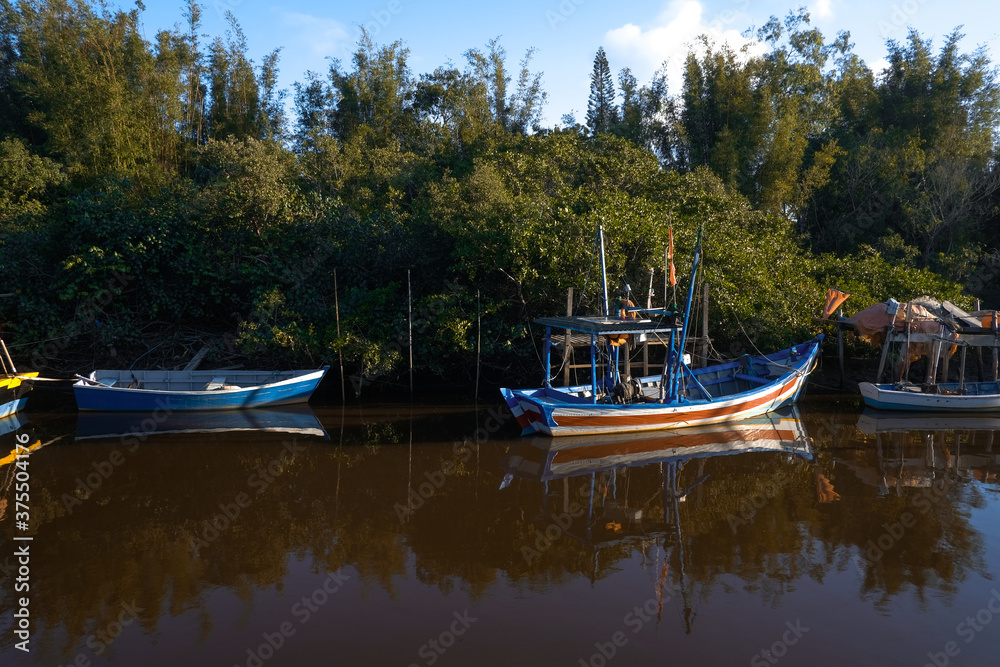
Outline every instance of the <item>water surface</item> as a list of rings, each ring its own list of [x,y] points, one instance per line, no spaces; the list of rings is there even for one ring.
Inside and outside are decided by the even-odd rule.
[[[4,665],[568,665],[996,665],[1000,639],[1000,495],[997,481],[1000,419],[881,416],[811,398],[797,414],[682,435],[572,439],[520,438],[505,409],[461,406],[353,405],[254,416],[250,422],[201,424],[142,415],[137,419],[28,413],[0,442],[5,454],[20,434],[43,446],[30,455],[30,523],[25,531],[15,525],[15,467],[0,467],[4,504],[0,527],[0,656]],[[18,593],[17,537],[30,536],[29,591]],[[26,594],[30,613],[29,654],[18,650],[14,622]]]

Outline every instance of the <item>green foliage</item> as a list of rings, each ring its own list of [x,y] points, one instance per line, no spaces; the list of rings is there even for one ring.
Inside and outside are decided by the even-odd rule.
[[[957,305],[971,310],[971,297],[962,293],[962,286],[950,281],[927,269],[914,269],[898,261],[889,261],[876,248],[862,244],[860,252],[852,256],[821,255],[817,259],[816,274],[821,284],[832,286],[852,294],[851,303],[858,310],[886,299],[889,294],[901,302],[921,296],[929,295],[940,300],[949,300]]]
[[[337,100],[333,118],[333,129],[336,136],[345,141],[352,139],[357,132],[364,131],[369,142],[375,146],[383,146],[410,132],[411,116],[408,112],[412,97],[413,80],[407,63],[408,51],[399,40],[388,46],[376,47],[366,31],[362,29],[362,35],[353,59],[354,72],[343,72],[336,60],[330,69],[330,77]]]
[[[85,3],[56,0],[44,3],[20,2],[17,7],[18,34],[16,73],[12,86],[23,99],[32,100],[24,115],[27,123],[40,132],[46,153],[67,165],[71,172],[88,179],[107,174],[156,174],[162,159],[173,161],[170,149],[163,145],[163,119],[158,113],[157,99],[170,90],[141,32],[138,10],[113,12],[103,6],[100,15]]]
[[[59,164],[49,159],[32,154],[20,138],[0,140],[0,221],[12,222],[23,216],[37,215],[45,211],[45,196],[48,190],[65,182],[66,178]]]
[[[209,137],[217,139],[233,138],[238,139],[262,138],[271,134],[272,129],[267,121],[265,110],[261,108],[260,89],[251,64],[246,55],[248,46],[246,39],[233,14],[227,11],[227,19],[230,25],[227,42],[217,37],[209,47],[209,66],[208,71],[211,102],[209,117]]]
[[[60,341],[46,363],[82,370],[108,354],[133,359],[159,343],[181,352],[195,340],[211,340],[217,360],[317,365],[343,355],[350,375],[392,381],[408,367],[411,301],[414,365],[419,372],[466,380],[478,345],[486,368],[509,374],[537,372],[537,316],[564,312],[567,288],[573,287],[580,314],[601,309],[594,234],[604,228],[611,299],[630,285],[641,303],[652,272],[657,305],[675,296],[662,294],[664,250],[672,227],[682,296],[698,229],[704,228],[704,280],[711,286],[711,334],[722,353],[781,347],[809,336],[826,286],[845,288],[857,305],[927,294],[969,306],[958,279],[987,296],[997,286],[995,221],[1000,210],[994,132],[1000,109],[1000,93],[985,51],[962,55],[954,33],[938,54],[914,32],[905,44],[889,43],[888,69],[877,78],[853,52],[847,33],[828,43],[803,11],[769,21],[756,35],[762,50],[739,54],[703,41],[688,55],[682,93],[670,96],[662,70],[642,86],[627,68],[618,73],[619,100],[604,51],[597,52],[588,127],[541,128],[542,74],[530,71],[532,51],[513,69],[498,38],[464,54],[466,62],[415,75],[403,42],[378,45],[364,32],[351,61],[305,77],[294,89],[295,122],[287,128],[275,49],[257,67],[247,58],[248,42],[231,15],[228,34],[201,44],[200,6],[188,0],[184,25],[145,39],[139,15],[81,1],[54,0],[0,5],[0,278],[18,297],[0,302],[5,329],[23,343]]]
[[[587,126],[591,134],[603,133],[608,132],[619,123],[619,115],[615,100],[616,95],[609,64],[604,49],[600,47],[595,56],[591,80],[587,116]],[[626,80],[626,84],[631,88],[628,92],[629,102],[634,105],[634,88],[633,81]]]
[[[195,178],[200,183],[198,205],[204,210],[214,213],[215,221],[229,227],[252,232],[258,236],[274,226],[291,222],[299,211],[300,197],[293,184],[296,167],[293,155],[271,141],[239,140],[231,137],[222,141],[211,140],[198,149],[198,165]]]

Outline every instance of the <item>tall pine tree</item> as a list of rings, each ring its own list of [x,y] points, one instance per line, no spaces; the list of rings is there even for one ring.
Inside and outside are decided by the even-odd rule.
[[[615,91],[609,64],[603,47],[599,47],[594,62],[586,122],[588,128],[592,135],[613,131],[618,122],[618,110],[615,104]]]

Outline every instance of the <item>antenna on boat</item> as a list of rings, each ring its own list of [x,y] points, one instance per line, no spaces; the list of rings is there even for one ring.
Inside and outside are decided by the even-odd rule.
[[[649,267],[649,285],[647,297],[647,303],[646,305],[647,309],[652,309],[652,301],[654,294],[653,285],[654,273],[654,269],[651,267]]]

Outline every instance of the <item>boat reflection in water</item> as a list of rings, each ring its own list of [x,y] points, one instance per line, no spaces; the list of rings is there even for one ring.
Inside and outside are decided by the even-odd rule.
[[[480,620],[435,664],[504,667],[508,665],[703,665],[770,664],[762,656],[798,618],[809,631],[780,665],[921,665],[956,637],[955,625],[987,603],[1000,565],[996,518],[1000,495],[973,477],[991,472],[986,431],[954,431],[931,435],[935,481],[948,482],[944,493],[895,483],[924,475],[927,435],[919,431],[866,436],[857,429],[858,414],[803,410],[718,426],[630,435],[504,441],[502,432],[476,446],[461,438],[478,431],[480,414],[465,407],[359,405],[315,411],[335,441],[257,431],[187,434],[210,426],[161,422],[153,436],[134,448],[113,436],[136,437],[131,425],[80,423],[77,436],[102,433],[104,438],[70,442],[77,415],[32,415],[33,442],[67,435],[63,442],[31,454],[31,577],[41,584],[31,589],[32,654],[22,659],[7,631],[0,640],[0,665],[12,654],[24,665],[84,664],[103,665],[321,665],[385,665],[428,664],[420,650],[465,612]],[[961,649],[962,664],[996,664],[996,643],[985,633]],[[326,586],[335,574],[343,582],[305,623],[293,606]],[[269,661],[250,655],[286,621],[296,630]],[[87,640],[110,627],[122,631],[111,650],[97,657]],[[0,586],[0,616],[12,619],[20,598],[9,584]],[[20,535],[12,519],[14,497],[10,492],[0,542]],[[621,633],[629,640],[611,661],[595,651]],[[879,496],[878,439],[892,495]],[[140,621],[123,628],[121,603],[134,604]],[[275,428],[263,411],[251,411],[255,429]],[[914,516],[900,539],[894,527],[907,512]],[[15,433],[0,438],[10,452]],[[900,442],[905,475],[898,475]],[[14,468],[0,468],[0,482]]]
[[[0,419],[0,437],[16,431],[20,430],[25,421],[22,415],[15,413],[7,417]]]
[[[814,462],[813,447],[795,406],[775,413],[738,422],[655,433],[553,438],[536,437],[511,446],[506,458],[507,471],[500,488],[507,488],[518,478],[542,483],[542,510],[534,519],[543,538],[534,545],[539,552],[547,541],[564,534],[592,551],[591,581],[598,580],[602,553],[624,546],[647,552],[652,545],[663,548],[662,569],[657,583],[658,615],[662,610],[669,566],[680,576],[672,589],[683,597],[685,632],[690,633],[694,615],[689,598],[693,595],[686,571],[690,558],[685,557],[680,506],[709,479],[704,466],[709,459],[736,455],[777,456],[781,463]],[[651,502],[648,485],[634,484],[637,493],[628,493],[633,486],[632,471],[642,472],[647,478],[654,467],[659,467],[659,502]],[[589,483],[577,489],[575,501],[568,481],[574,477],[589,477]],[[695,475],[680,474],[690,462],[698,465]],[[562,494],[550,492],[550,484],[562,481]],[[561,506],[550,507],[550,497],[561,495]]]
[[[128,412],[79,412],[75,440],[111,438],[144,438],[150,435],[173,434],[203,434],[237,432],[267,432],[314,436],[325,438],[329,437],[318,418],[306,404],[275,409],[232,410],[228,411],[132,413]]]
[[[25,461],[35,452],[40,449],[63,439],[63,435],[43,441],[37,437],[28,419],[20,415],[16,414],[0,420],[0,469],[15,463],[19,460]],[[13,474],[8,473],[0,483],[0,507],[2,507],[14,478]],[[5,515],[0,509],[0,520]]]
[[[929,488],[946,478],[946,473],[955,473],[996,486],[1000,460],[1000,451],[994,454],[994,438],[1000,430],[1000,418],[981,414],[928,414],[889,412],[866,409],[858,419],[857,428],[869,439],[874,438],[877,461],[876,468],[872,468],[867,458],[849,457],[844,461],[861,480],[876,487],[880,496],[901,492],[904,487]]]
[[[749,420],[663,432],[554,438],[536,437],[512,447],[508,455],[508,473],[501,488],[505,488],[514,476],[542,481],[581,474],[615,470],[621,467],[670,462],[681,463],[691,459],[752,452],[784,452],[812,459],[812,447],[795,407]]]

